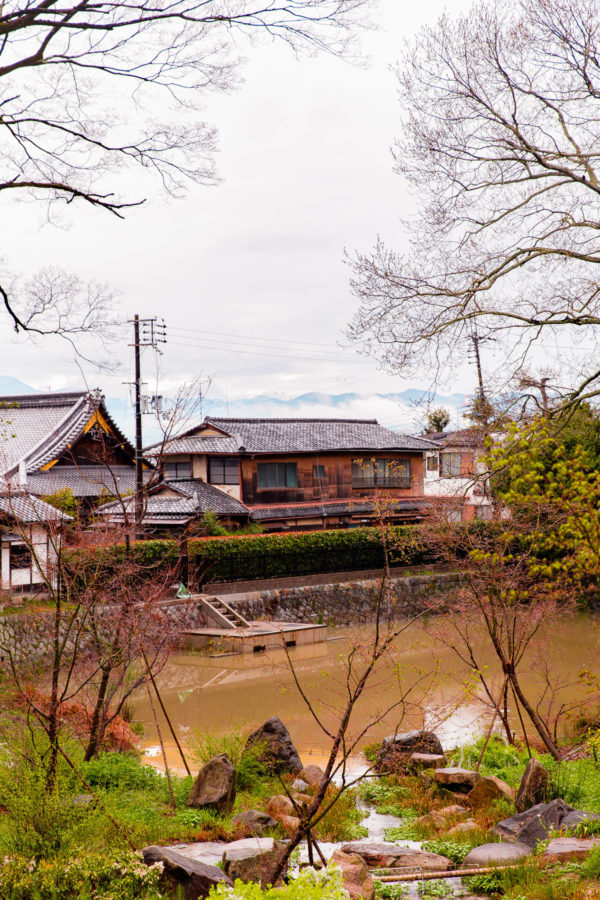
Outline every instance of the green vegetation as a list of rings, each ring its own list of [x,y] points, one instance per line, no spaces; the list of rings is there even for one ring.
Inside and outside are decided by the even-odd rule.
[[[507,744],[501,737],[494,735],[490,738],[480,769],[480,773],[485,776],[492,775],[500,778],[512,786],[518,786],[529,757],[526,748]],[[473,770],[479,760],[485,739],[483,737],[478,740],[456,750],[450,757],[449,764]]]
[[[78,502],[71,488],[64,487],[49,495],[42,496],[42,500],[64,513],[73,517],[77,516],[78,508]]]
[[[162,896],[158,889],[158,870],[144,865],[139,854],[118,852],[108,855],[101,853],[82,853],[70,859],[67,866],[62,859],[32,861],[29,857],[17,857],[5,859],[0,869],[0,896],[9,900],[104,900],[159,900]]]
[[[382,568],[384,561],[384,551],[379,528],[357,528],[356,529],[221,537],[189,539],[188,549],[191,565],[201,577],[214,582],[290,576],[360,569]],[[434,561],[436,557],[424,542],[418,526],[396,526],[388,528],[388,542],[391,565],[417,565]],[[134,546],[133,555],[136,563],[144,567],[150,567],[149,578],[162,564],[173,563],[179,555],[180,545],[174,540],[138,541]],[[126,551],[125,544],[116,544],[106,547],[86,548],[71,551],[72,565],[84,574],[86,559],[90,568],[105,566],[108,573],[123,560]]]
[[[268,889],[264,890],[257,884],[243,883],[237,879],[233,888],[223,885],[219,885],[210,892],[210,900],[347,900],[348,896],[344,888],[340,871],[335,867],[319,871],[309,868],[300,873],[297,878],[281,888]]]
[[[441,879],[434,879],[420,882],[418,886],[418,892],[420,897],[427,898],[431,897],[438,898],[443,898],[453,896],[453,888],[448,882]]]
[[[380,900],[404,900],[411,889],[408,884],[402,883],[386,883],[374,879],[375,895]]]
[[[472,842],[467,841],[460,843],[454,840],[447,838],[441,838],[424,841],[421,846],[424,850],[444,856],[449,859],[457,866],[461,864],[474,845]]]

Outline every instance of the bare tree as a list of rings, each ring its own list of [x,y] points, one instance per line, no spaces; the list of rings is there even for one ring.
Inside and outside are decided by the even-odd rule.
[[[600,261],[599,217],[598,213],[600,142],[600,5],[591,0],[483,0],[459,18],[444,16],[433,26],[423,29],[407,48],[396,71],[404,110],[403,132],[394,149],[395,168],[413,188],[419,204],[417,217],[406,223],[412,248],[404,255],[379,242],[372,253],[354,256],[354,291],[361,305],[350,329],[352,336],[393,370],[408,372],[432,367],[439,373],[463,362],[470,342],[496,336],[506,352],[502,370],[508,381],[536,351],[539,341],[552,341],[554,356],[583,342],[596,346],[600,312],[597,265]],[[571,385],[571,399],[589,397],[600,392],[600,372],[595,355]]]
[[[46,0],[9,0],[0,5],[0,191],[48,202],[49,208],[78,202],[122,217],[129,208],[143,203],[148,173],[156,176],[164,189],[177,196],[187,183],[214,184],[217,180],[214,164],[216,129],[197,115],[201,99],[209,92],[231,90],[240,80],[241,49],[259,37],[284,40],[295,51],[345,53],[351,44],[359,10],[368,0],[299,0],[285,4],[247,0],[131,0],[128,4],[111,0],[80,0],[75,4]],[[69,317],[57,312],[60,302],[46,288],[35,297],[25,289],[25,297],[10,294],[4,273],[0,293],[4,307],[17,331],[55,332],[58,323],[60,334],[77,334],[91,322],[84,305]],[[139,172],[139,195],[129,197],[130,178],[119,178],[119,170]],[[96,297],[91,307],[98,311],[102,298]]]

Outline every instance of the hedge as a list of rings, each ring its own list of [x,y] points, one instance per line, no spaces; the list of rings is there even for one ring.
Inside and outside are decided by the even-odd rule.
[[[188,543],[189,568],[192,582],[212,583],[305,575],[382,568],[385,560],[381,530],[367,527],[357,529],[208,538],[191,538]],[[388,527],[386,537],[391,565],[415,565],[433,561],[431,552],[421,541],[418,526]],[[148,540],[135,542],[132,549],[134,559],[141,569],[147,569],[149,574],[157,571],[164,565],[174,565],[180,556],[181,544],[174,540]],[[82,571],[82,554],[86,554],[90,564],[105,566],[108,572],[113,571],[127,557],[124,543],[106,547],[71,551],[74,567]]]

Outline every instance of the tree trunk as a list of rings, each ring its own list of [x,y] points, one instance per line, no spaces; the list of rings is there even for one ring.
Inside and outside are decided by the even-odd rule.
[[[103,668],[101,681],[97,696],[91,724],[89,740],[85,752],[84,759],[86,762],[92,759],[98,753],[101,711],[109,682],[110,672],[107,668]]]
[[[520,686],[515,672],[511,670],[508,674],[514,689],[515,693],[526,712],[548,751],[556,761],[561,761],[561,755],[548,730],[540,717],[525,697]]]

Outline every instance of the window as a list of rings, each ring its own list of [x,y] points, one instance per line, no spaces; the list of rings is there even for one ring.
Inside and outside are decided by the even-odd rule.
[[[440,474],[445,477],[460,476],[461,472],[461,454],[456,452],[441,453],[440,466]]]
[[[23,544],[11,544],[10,549],[10,563],[11,569],[30,569],[32,562],[32,557],[31,552],[27,546]]]
[[[166,461],[164,468],[165,476],[168,480],[179,479],[191,479],[192,477],[191,460],[185,461]]]
[[[208,482],[212,484],[217,484],[224,485],[228,484],[235,485],[239,484],[239,461],[237,457],[220,457],[216,456],[208,458]]]
[[[371,488],[375,487],[384,488],[404,488],[410,486],[410,460],[378,459],[355,459],[352,463],[352,484],[354,488]]]
[[[433,453],[426,456],[426,468],[427,472],[437,472],[439,468],[439,453]]]
[[[297,463],[273,462],[275,463],[258,463],[257,483],[258,489],[269,489],[273,488],[280,489],[297,487]]]
[[[313,465],[313,480],[324,480],[326,476],[325,473],[325,465]]]

